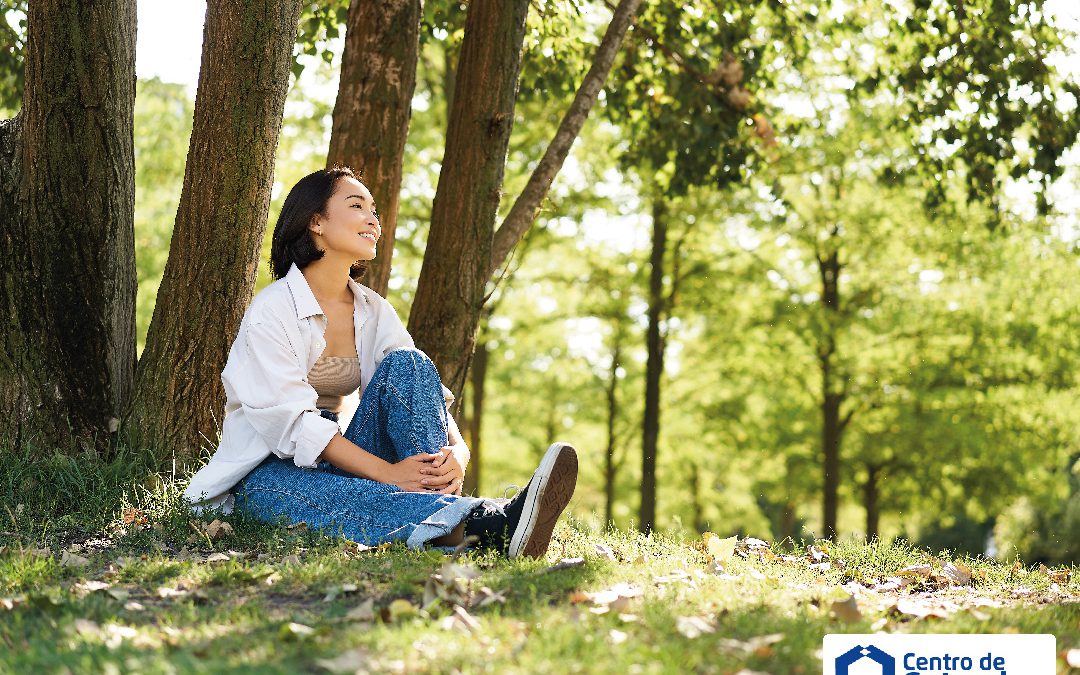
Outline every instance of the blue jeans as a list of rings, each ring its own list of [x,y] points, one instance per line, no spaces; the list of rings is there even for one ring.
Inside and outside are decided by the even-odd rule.
[[[300,523],[371,546],[403,539],[409,547],[416,548],[455,529],[474,509],[490,501],[478,498],[418,492],[403,492],[396,486],[358,477],[322,461],[313,469],[297,467],[292,460],[271,456],[247,475],[235,489],[237,509],[261,521]],[[424,353],[410,348],[387,353],[372,377],[344,437],[369,452],[393,464],[411,455],[437,451],[448,443],[447,416],[439,376],[433,363]]]

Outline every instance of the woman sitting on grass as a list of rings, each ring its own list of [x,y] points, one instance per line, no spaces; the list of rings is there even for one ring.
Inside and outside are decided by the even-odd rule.
[[[567,443],[555,443],[549,448],[525,489],[509,501],[460,496],[469,451],[447,406],[454,400],[428,357],[418,350],[389,302],[355,281],[375,254],[380,228],[372,195],[349,168],[336,167],[312,173],[298,182],[287,196],[273,234],[271,268],[276,281],[259,293],[246,311],[222,374],[227,400],[220,444],[209,463],[193,476],[184,496],[197,507],[235,508],[259,520],[302,522],[371,546],[400,539],[415,548],[426,544],[452,546],[475,534],[483,547],[496,549],[509,557],[544,555],[555,524],[574,492],[577,474],[577,452]],[[359,391],[360,401],[342,434],[338,416],[346,418],[346,397]]]

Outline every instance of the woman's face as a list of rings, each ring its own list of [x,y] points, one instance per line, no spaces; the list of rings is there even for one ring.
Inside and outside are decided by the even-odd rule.
[[[341,177],[336,183],[334,191],[326,205],[324,214],[317,214],[310,227],[316,245],[329,256],[341,257],[349,262],[374,259],[376,254],[376,244],[381,235],[381,231],[374,202],[369,190],[359,181],[350,177]]]

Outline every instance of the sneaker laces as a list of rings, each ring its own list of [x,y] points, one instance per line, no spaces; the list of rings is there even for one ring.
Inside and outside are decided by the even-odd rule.
[[[522,489],[521,487],[515,484],[511,484],[504,489],[503,496],[504,499],[511,499],[517,495]],[[512,490],[514,490],[513,494],[508,496],[508,494],[506,494]]]

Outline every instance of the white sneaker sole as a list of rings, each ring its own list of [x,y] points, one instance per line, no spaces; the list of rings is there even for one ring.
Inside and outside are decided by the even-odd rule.
[[[546,553],[555,524],[572,497],[576,486],[578,463],[576,450],[568,443],[556,442],[549,447],[528,485],[529,493],[524,496],[525,501],[520,519],[512,537],[507,557],[514,558],[519,556],[540,557]]]

